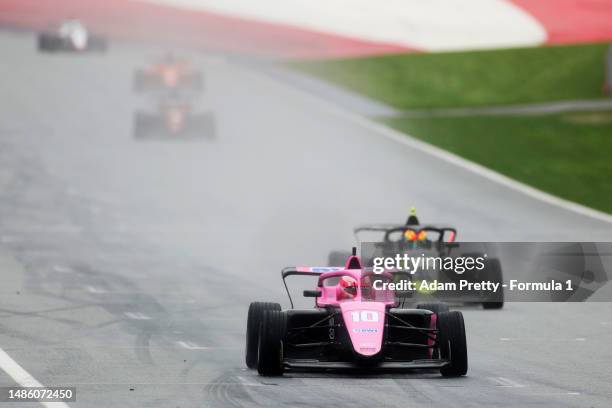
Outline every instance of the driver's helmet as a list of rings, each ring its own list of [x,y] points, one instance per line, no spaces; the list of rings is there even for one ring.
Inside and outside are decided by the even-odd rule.
[[[419,220],[418,220],[415,207],[411,207],[408,219],[407,220],[405,225],[408,226],[418,226],[419,224]]]
[[[337,299],[340,300],[354,299],[357,293],[358,282],[355,278],[348,276],[342,276],[340,279],[336,289]]]
[[[423,241],[427,239],[427,232],[423,230],[419,231],[414,230],[410,229],[404,231],[404,239],[407,241]],[[408,227],[418,227],[420,224],[416,214],[416,209],[417,208],[413,207],[410,209],[410,213],[405,225]]]
[[[417,231],[413,230],[406,230],[404,233],[404,238],[408,241],[423,241],[427,239],[427,232],[424,230]]]

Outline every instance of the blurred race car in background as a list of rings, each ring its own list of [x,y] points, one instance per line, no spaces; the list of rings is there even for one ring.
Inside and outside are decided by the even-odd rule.
[[[151,91],[178,90],[202,91],[204,87],[204,79],[202,73],[195,70],[191,64],[187,59],[177,58],[172,54],[168,54],[157,62],[146,68],[136,70],[133,79],[133,89],[138,92]]]
[[[457,236],[457,232],[455,228],[446,226],[442,227],[431,225],[421,225],[416,214],[416,209],[412,208],[410,212],[409,216],[404,224],[369,224],[356,227],[353,231],[357,243],[363,242],[362,233],[376,233],[383,234],[382,242],[390,242],[405,243],[408,248],[417,246],[419,242],[431,242],[432,240],[451,243],[456,241]],[[338,266],[343,265],[346,259],[351,254],[347,251],[331,251],[328,256],[328,266]]]
[[[362,266],[355,247],[343,267],[291,267],[283,269],[282,276],[292,308],[283,312],[279,303],[255,302],[250,304],[247,321],[246,344],[246,365],[250,368],[257,368],[259,374],[265,376],[280,376],[286,371],[301,371],[343,369],[356,369],[361,371],[426,369],[439,370],[444,377],[464,376],[469,368],[463,315],[458,311],[449,311],[448,306],[442,303],[421,304],[414,308],[401,308],[395,292],[380,285],[393,281],[393,273],[376,274]],[[316,290],[304,290],[304,296],[315,298],[314,309],[295,310],[285,278],[293,275],[317,277]]]
[[[493,256],[486,255],[485,249],[479,247],[478,243],[457,243],[457,229],[447,226],[421,225],[413,207],[405,224],[380,224],[359,226],[354,229],[354,233],[357,243],[372,242],[380,249],[377,256],[394,257],[398,254],[408,254],[414,256],[445,258],[455,256],[476,258],[483,257],[484,269],[465,275],[457,273],[437,270],[426,271],[420,270],[411,275],[411,280],[435,279],[445,282],[456,281],[460,278],[475,281],[488,281],[501,284],[496,292],[457,293],[456,298],[442,300],[468,304],[473,303],[481,303],[484,309],[500,309],[504,306],[503,274],[500,260]],[[334,250],[328,254],[328,266],[342,266],[350,252]],[[370,237],[366,242],[362,238],[363,233],[372,233],[383,234],[382,239]],[[368,257],[373,254],[361,254],[364,264],[370,266],[371,261]],[[435,298],[435,294],[427,294],[427,299]],[[460,252],[466,248],[468,252]]]
[[[213,139],[215,135],[215,120],[212,112],[192,113],[192,105],[187,101],[179,99],[167,99],[160,102],[157,111],[152,113],[136,112],[134,116],[134,127],[133,134],[135,139],[191,139],[204,138]]]
[[[48,31],[38,32],[38,50],[45,52],[65,51],[68,52],[86,52],[90,51],[99,52],[104,52],[107,48],[107,42],[104,37],[90,33],[84,25],[78,20],[73,19],[63,21],[59,24],[51,26]]]

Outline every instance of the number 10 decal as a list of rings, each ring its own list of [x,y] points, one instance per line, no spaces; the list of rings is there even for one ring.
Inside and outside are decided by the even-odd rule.
[[[353,322],[378,322],[379,320],[379,316],[378,312],[374,311],[355,311],[351,312]]]

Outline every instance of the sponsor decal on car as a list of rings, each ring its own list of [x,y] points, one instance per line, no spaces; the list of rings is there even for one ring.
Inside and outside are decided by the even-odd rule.
[[[374,328],[354,328],[353,331],[355,333],[378,333],[378,329]]]
[[[342,270],[344,268],[338,267],[313,267],[309,269],[313,272],[322,272],[322,273],[326,272],[330,272]]]

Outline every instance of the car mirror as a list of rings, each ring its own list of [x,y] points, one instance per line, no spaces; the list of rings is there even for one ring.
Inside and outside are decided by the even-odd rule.
[[[321,296],[321,291],[319,290],[304,290],[303,292],[303,296],[306,297],[316,297],[314,298]]]

